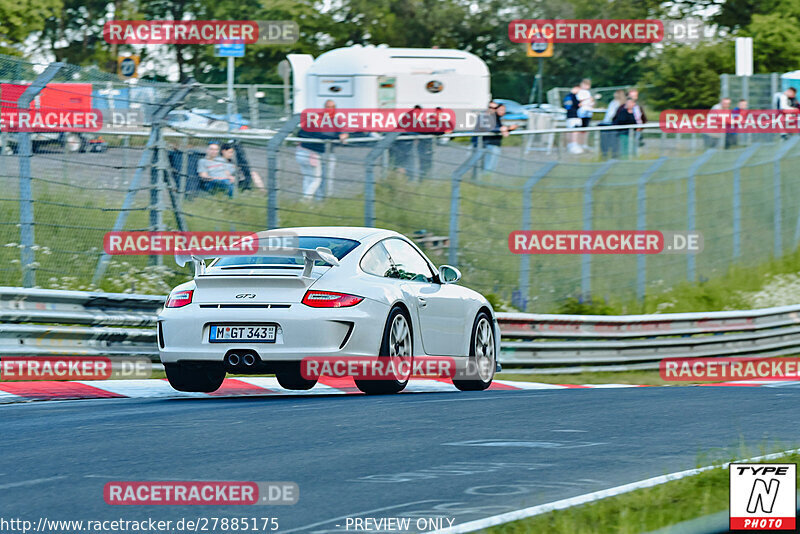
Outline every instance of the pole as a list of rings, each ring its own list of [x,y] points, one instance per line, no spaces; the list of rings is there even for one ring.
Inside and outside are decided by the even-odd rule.
[[[19,192],[19,218],[21,254],[21,264],[23,275],[23,287],[30,288],[36,285],[35,279],[36,275],[35,258],[33,247],[35,243],[34,230],[34,205],[31,168],[32,148],[31,133],[21,131],[18,136]],[[17,106],[19,110],[28,110],[35,97],[39,94],[64,66],[64,63],[52,63],[26,89],[18,99]]]
[[[537,85],[537,103],[540,107],[543,102],[543,58],[539,57],[538,60],[539,66],[538,64]]]
[[[233,105],[234,101],[234,91],[233,87],[234,79],[234,57],[230,56],[227,59],[227,104],[228,126],[228,131],[233,130],[233,117],[234,109]]]

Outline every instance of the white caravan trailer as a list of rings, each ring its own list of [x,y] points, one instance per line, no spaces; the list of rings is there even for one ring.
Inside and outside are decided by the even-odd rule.
[[[294,112],[298,113],[307,108],[322,108],[326,100],[333,100],[339,108],[388,108],[409,109],[417,105],[427,108],[438,108],[484,110],[491,97],[489,69],[480,58],[468,52],[450,49],[389,48],[385,45],[354,46],[328,51],[314,60],[310,55],[288,55],[293,70]]]

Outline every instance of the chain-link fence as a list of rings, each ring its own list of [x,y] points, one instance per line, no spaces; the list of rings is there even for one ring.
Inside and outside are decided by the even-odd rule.
[[[652,127],[642,128],[643,148],[633,132],[628,150],[611,159],[600,158],[602,136],[610,130],[588,132],[589,152],[576,156],[562,151],[564,131],[528,133],[505,138],[499,154],[475,135],[352,135],[346,142],[297,138],[296,115],[270,131],[189,131],[168,123],[166,117],[204,87],[141,83],[155,98],[138,102],[149,107],[150,123],[130,131],[107,129],[72,153],[68,138],[37,145],[34,134],[5,133],[0,160],[0,285],[148,292],[165,292],[174,283],[190,276],[190,268],[179,269],[170,258],[103,255],[103,236],[110,230],[226,230],[255,231],[275,227],[334,225],[376,226],[396,230],[416,240],[437,264],[451,263],[462,269],[465,284],[528,311],[550,312],[568,297],[631,300],[686,280],[700,280],[721,275],[733,264],[755,264],[795,249],[800,239],[800,184],[791,169],[800,155],[796,136],[784,141],[752,140],[750,145],[726,150],[705,144],[701,136],[669,136]],[[705,249],[700,255],[515,255],[509,251],[508,234],[520,230],[695,230],[704,233]],[[207,191],[196,170],[210,142],[231,142],[238,183],[232,194]],[[50,80],[103,84],[111,78],[66,65]],[[17,61],[13,69],[22,76],[9,77],[9,60],[0,63],[0,80],[34,82],[43,70]],[[317,159],[298,143],[320,145]],[[555,141],[538,143],[550,134]]]

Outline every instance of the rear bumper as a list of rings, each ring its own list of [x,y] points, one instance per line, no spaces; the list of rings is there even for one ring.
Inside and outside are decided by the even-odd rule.
[[[279,361],[298,361],[309,356],[376,356],[379,351],[385,322],[389,307],[371,299],[366,299],[357,305],[349,308],[313,308],[297,303],[286,309],[215,309],[201,308],[195,303],[182,308],[164,309],[158,318],[160,359],[164,364],[182,361],[222,361],[226,353],[232,349],[255,351],[264,362]],[[209,343],[210,324],[279,324],[276,343],[244,342]]]

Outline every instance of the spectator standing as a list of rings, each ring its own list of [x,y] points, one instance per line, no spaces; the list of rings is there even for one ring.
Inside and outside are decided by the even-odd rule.
[[[797,106],[797,91],[794,87],[790,87],[781,93],[776,93],[774,96],[775,108],[779,110],[794,110]]]
[[[793,113],[797,112],[798,103],[797,102],[797,91],[794,87],[790,87],[781,93],[776,93],[774,96],[775,108],[785,113]],[[781,133],[781,139],[785,140],[789,138],[787,133]]]
[[[738,133],[735,128],[731,127],[726,131],[725,148],[730,148],[738,146]],[[738,116],[747,111],[748,107],[748,101],[745,99],[740,99],[737,104],[736,108],[732,109],[732,116]]]
[[[705,147],[708,148],[717,147],[721,147],[723,138],[725,138],[725,144],[727,145],[726,135],[722,133],[704,133],[703,135]],[[730,111],[731,103],[731,99],[727,97],[723,98],[716,104],[711,107],[711,111]]]
[[[233,197],[235,185],[234,166],[220,155],[220,144],[216,142],[211,142],[206,149],[206,157],[200,160],[197,165],[197,172],[200,179],[200,185],[201,189],[212,193],[218,190],[226,191],[229,197]]]
[[[301,169],[302,179],[302,191],[304,200],[313,200],[319,189],[322,182],[323,168],[322,159],[326,154],[326,143],[318,142],[302,142],[297,146],[295,154],[296,160]],[[298,137],[309,139],[326,140],[333,140],[338,139],[344,143],[349,134],[338,132],[311,132],[301,129],[298,133]],[[328,175],[332,176],[336,157],[332,154],[328,154]],[[327,100],[324,105],[326,113],[333,114],[336,108],[335,101]]]
[[[506,108],[504,104],[497,105],[495,102],[496,107],[495,112],[495,123],[491,131],[496,134],[484,137],[484,145],[486,149],[486,154],[484,158],[484,170],[491,172],[495,170],[501,154],[501,147],[503,138],[508,137],[513,130],[517,128],[517,125],[506,126],[502,124],[502,118],[506,112]]]
[[[582,123],[582,119],[578,116],[579,102],[577,94],[580,89],[579,85],[575,85],[566,96],[562,103],[567,112],[566,119],[566,128],[576,128],[580,127]],[[567,149],[570,153],[579,154],[583,152],[583,150],[578,142],[578,132],[571,132],[567,134]]]
[[[604,157],[618,158],[619,154],[619,139],[618,130],[600,131],[601,141],[601,152]],[[626,99],[626,95],[624,89],[619,89],[615,91],[613,98],[609,103],[602,122],[599,126],[606,126],[613,125],[614,118],[620,107],[624,106]]]
[[[639,100],[639,91],[635,88],[630,88],[628,92],[628,97],[633,99],[635,103],[634,106],[634,114],[637,124],[647,124],[647,118],[644,109]],[[642,134],[642,129],[634,130],[635,139],[630,141],[636,143],[636,146],[644,146],[644,140]]]
[[[591,88],[591,80],[587,78],[581,81],[579,85],[579,89],[576,95],[578,102],[578,108],[577,115],[581,120],[581,127],[585,128],[589,127],[595,105],[595,102],[590,90]],[[588,132],[579,132],[577,141],[580,147],[585,151],[590,150],[587,143],[588,137]]]
[[[613,122],[614,125],[636,125],[637,123],[635,108],[636,108],[636,101],[632,98],[628,97],[624,106],[620,107],[615,115]],[[633,141],[630,134],[633,128],[619,130],[618,136],[620,143],[621,158],[627,158],[629,153],[629,143]]]
[[[389,156],[392,167],[396,169],[399,174],[413,178],[416,174],[414,168],[414,143],[417,141],[413,139],[398,139],[389,147]],[[420,105],[415,105],[411,110],[403,115],[402,121],[413,124],[413,117],[417,115],[422,109]],[[413,132],[401,131],[399,136],[406,136],[413,135]]]

